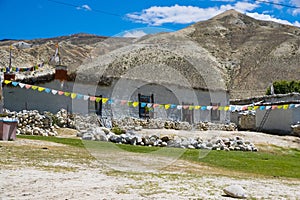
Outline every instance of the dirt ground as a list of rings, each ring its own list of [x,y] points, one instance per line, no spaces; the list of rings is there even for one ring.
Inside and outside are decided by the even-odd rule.
[[[5,148],[7,150],[2,150],[2,157],[6,159],[7,163],[1,164],[0,177],[0,199],[119,199],[231,199],[222,192],[224,187],[233,184],[239,184],[247,190],[249,199],[300,199],[300,180],[296,179],[278,178],[269,178],[257,176],[251,176],[236,172],[224,171],[196,163],[180,160],[176,160],[168,166],[156,171],[148,172],[138,170],[134,171],[117,171],[104,164],[99,160],[94,160],[87,162],[80,162],[81,159],[88,159],[89,153],[83,150],[79,151],[74,148],[65,145],[50,142],[22,139],[18,139],[17,141],[11,142],[0,141],[0,150]],[[165,130],[143,130],[149,134],[153,133],[158,134],[181,134],[195,136],[200,134],[202,138],[219,137],[240,136],[262,147],[266,145],[274,145],[283,147],[300,148],[299,138],[288,136],[283,137],[267,135],[262,133],[244,132],[220,132],[216,131],[198,132],[185,132]],[[11,161],[12,156],[3,154],[12,154],[18,150],[32,152],[40,156],[27,155],[38,163],[36,163],[20,158],[15,158]],[[75,156],[81,158],[67,159],[63,159],[64,155],[66,157]],[[58,155],[54,160],[48,159],[54,153]]]

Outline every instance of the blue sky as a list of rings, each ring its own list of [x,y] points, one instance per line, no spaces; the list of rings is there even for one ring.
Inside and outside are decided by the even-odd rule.
[[[170,30],[178,30],[196,22],[206,20],[229,9],[235,9],[250,16],[258,19],[275,21],[300,27],[300,0],[261,0],[257,1],[253,0],[212,0],[208,1],[204,0],[110,0],[105,1],[101,0],[31,0],[27,1],[23,0],[0,0],[0,16],[1,20],[0,39],[28,39],[53,37],[78,33],[87,33],[105,36],[123,35],[128,37],[141,36],[148,33]],[[280,6],[281,3],[290,7]],[[264,3],[267,1],[275,4]]]

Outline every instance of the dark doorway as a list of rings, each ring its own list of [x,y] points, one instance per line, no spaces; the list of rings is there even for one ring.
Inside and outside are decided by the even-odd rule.
[[[88,105],[89,113],[95,113],[100,116],[102,116],[102,100],[98,101],[100,102],[94,101],[89,101]],[[102,98],[102,95],[98,96],[94,96],[97,98],[99,97]]]
[[[190,109],[186,107],[187,108],[184,108],[185,106],[182,108],[182,121],[185,121],[190,123],[191,125],[194,121],[194,114],[192,108],[190,111]],[[192,104],[184,103],[183,101],[182,105],[194,105]]]
[[[220,103],[211,103],[211,105],[213,108],[211,110],[211,121],[220,121],[220,110],[216,109],[220,106]]]
[[[138,94],[139,106],[139,117],[142,118],[151,118],[152,116],[150,110],[151,109],[146,106],[145,107],[145,103],[154,103],[154,96],[153,94],[149,96],[148,95],[144,95]],[[141,105],[144,104],[143,106]]]

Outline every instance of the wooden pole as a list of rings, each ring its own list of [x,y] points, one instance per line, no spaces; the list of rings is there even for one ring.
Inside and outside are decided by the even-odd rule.
[[[12,59],[12,44],[10,47],[9,63],[9,71],[11,71]]]

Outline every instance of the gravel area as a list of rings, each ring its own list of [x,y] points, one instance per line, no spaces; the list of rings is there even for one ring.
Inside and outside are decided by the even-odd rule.
[[[202,176],[194,176],[183,174],[150,174],[134,174],[136,175],[126,174],[110,175],[100,170],[90,170],[74,172],[56,172],[42,171],[34,169],[28,169],[16,170],[2,169],[0,173],[1,182],[0,195],[0,199],[96,199],[229,199],[222,190],[225,187],[232,184],[239,184],[248,192],[248,196],[254,199],[299,199],[300,195],[300,181],[291,180],[269,179],[251,179],[224,177],[208,175]]]

